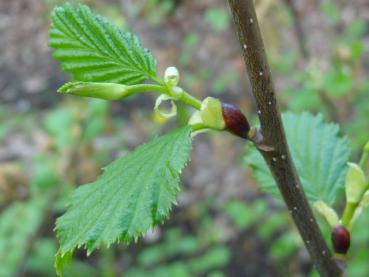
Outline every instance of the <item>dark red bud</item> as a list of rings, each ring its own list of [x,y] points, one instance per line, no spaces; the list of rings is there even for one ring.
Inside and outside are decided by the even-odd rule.
[[[342,254],[346,254],[350,246],[350,234],[348,230],[342,225],[338,225],[333,228],[331,236],[333,246],[336,253]]]
[[[234,106],[230,104],[222,103],[222,111],[225,124],[225,128],[231,133],[237,136],[247,139],[248,132],[250,131],[250,126],[246,118],[242,112],[237,108]]]

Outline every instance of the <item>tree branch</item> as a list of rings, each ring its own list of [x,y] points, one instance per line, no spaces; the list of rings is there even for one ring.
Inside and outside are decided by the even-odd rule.
[[[322,276],[342,276],[342,271],[331,255],[313,215],[303,190],[297,173],[290,155],[279,111],[277,106],[274,88],[255,11],[252,0],[228,0],[233,16],[240,42],[242,46],[244,58],[250,80],[253,90],[253,94],[256,100],[263,138],[262,144],[268,146],[258,148],[268,165],[278,185],[280,191],[316,268]]]

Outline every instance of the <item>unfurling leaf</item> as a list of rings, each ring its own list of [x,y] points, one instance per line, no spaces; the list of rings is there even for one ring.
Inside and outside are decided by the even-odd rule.
[[[70,205],[66,213],[57,220],[56,228],[60,246],[56,261],[59,271],[63,263],[63,259],[72,253],[75,248],[84,246],[89,253],[103,244],[108,246],[114,242],[119,241],[129,242],[136,239],[156,224],[160,223],[168,216],[179,189],[179,174],[186,164],[189,158],[192,146],[191,127],[184,127],[166,135],[157,138],[151,142],[139,147],[133,152],[113,162],[105,168],[103,174],[93,183],[81,186],[73,194]]]
[[[352,203],[359,203],[367,187],[367,183],[365,175],[363,171],[357,164],[353,163],[348,163],[349,170],[348,171],[346,178],[346,198],[347,202]]]
[[[71,94],[84,97],[89,97],[107,100],[116,100],[121,99],[129,95],[129,91],[126,85],[111,83],[103,83],[85,82],[81,82],[71,82],[67,83],[58,89],[59,93],[67,94]]]
[[[332,228],[339,224],[339,219],[337,214],[334,209],[330,207],[323,201],[319,200],[314,203],[314,206],[319,213],[325,218],[328,223]]]
[[[105,18],[92,12],[87,6],[81,5],[76,6],[67,4],[61,7],[56,7],[53,11],[49,45],[55,50],[53,56],[62,63],[62,70],[72,73],[75,80],[90,82],[104,82],[119,83],[127,85],[137,84],[147,79],[156,79],[156,62],[150,52],[142,46],[137,37],[129,33],[121,31],[120,29]]]

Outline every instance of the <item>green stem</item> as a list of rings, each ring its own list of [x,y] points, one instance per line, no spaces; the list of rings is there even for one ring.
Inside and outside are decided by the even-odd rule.
[[[210,130],[209,126],[208,126],[204,124],[194,124],[196,125],[191,125],[192,129],[192,132],[196,132],[202,130],[208,129]]]
[[[131,85],[127,87],[128,93],[130,95],[131,95],[142,92],[149,92],[163,94],[168,94],[168,90],[164,87],[160,85],[150,84],[139,84],[135,85]]]
[[[369,157],[369,153],[367,152],[363,152],[363,153],[360,160],[359,164],[362,169],[365,169],[367,161]]]
[[[185,91],[183,95],[180,100],[183,103],[191,106],[197,110],[200,110],[201,108],[201,104],[202,102],[196,98],[186,92]]]
[[[142,92],[150,92],[154,93],[165,94],[169,96],[171,96],[171,94],[169,89],[161,85],[149,84],[140,84],[136,85],[132,85],[127,87],[128,91],[128,95],[131,95]],[[196,109],[200,111],[201,105],[201,101],[197,99],[188,93],[184,91],[182,97],[177,101],[180,101],[185,104],[191,106]]]
[[[346,202],[346,206],[343,213],[342,218],[342,224],[346,227],[348,228],[350,224],[352,218],[358,205],[358,203],[352,203],[348,202],[347,204]]]

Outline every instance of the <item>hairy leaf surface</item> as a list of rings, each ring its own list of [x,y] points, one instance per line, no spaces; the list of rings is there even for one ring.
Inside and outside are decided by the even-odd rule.
[[[291,153],[303,186],[309,200],[313,202],[317,200],[322,200],[329,204],[333,204],[339,194],[343,192],[345,178],[350,151],[349,144],[347,138],[342,138],[338,136],[339,129],[338,125],[324,122],[322,114],[315,116],[309,113],[305,113],[298,115],[289,112],[282,115],[287,138]],[[250,148],[245,157],[247,163],[252,167],[254,176],[259,186],[264,190],[280,198],[280,195],[277,186],[269,171],[265,162],[257,150]]]
[[[129,242],[146,232],[154,225],[163,221],[168,215],[179,189],[179,175],[189,159],[192,143],[190,127],[185,127],[158,138],[149,143],[139,147],[133,152],[113,162],[105,168],[103,174],[93,183],[81,186],[73,194],[70,206],[65,214],[58,219],[56,225],[57,233],[60,243],[60,249],[56,263],[59,269],[64,257],[68,257],[76,247],[84,246],[89,253],[102,244],[107,245],[119,240]]]
[[[106,82],[119,83],[129,85],[137,84],[147,79],[155,79],[156,73],[156,62],[150,52],[142,46],[137,37],[129,33],[121,31],[120,29],[105,18],[99,15],[94,14],[87,6],[83,5],[74,6],[70,4],[63,5],[65,6],[55,8],[52,13],[52,24],[50,32],[50,40],[49,45],[55,50],[53,55],[58,61],[62,62],[62,70],[72,73],[74,78],[79,81],[96,82]]]

